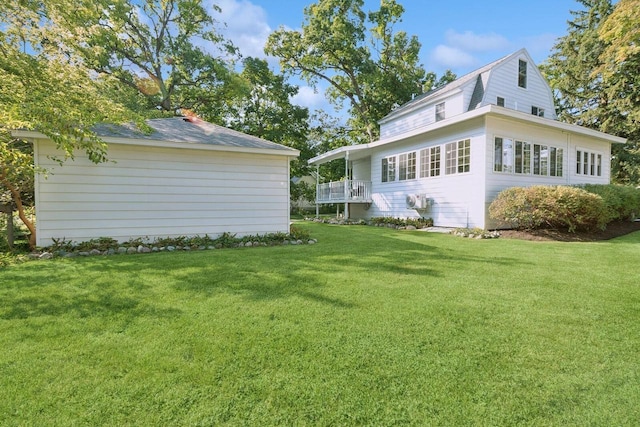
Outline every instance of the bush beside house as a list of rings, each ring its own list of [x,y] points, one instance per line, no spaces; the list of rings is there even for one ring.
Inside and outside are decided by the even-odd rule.
[[[640,191],[634,188],[612,185],[582,185],[580,186],[548,186],[512,187],[500,192],[489,208],[489,216],[508,227],[519,229],[565,229],[571,232],[604,229],[611,222],[633,219],[640,211]]]

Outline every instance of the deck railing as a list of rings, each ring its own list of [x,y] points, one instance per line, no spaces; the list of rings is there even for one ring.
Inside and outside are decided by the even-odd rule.
[[[347,180],[320,184],[317,187],[316,202],[320,204],[333,203],[371,203],[371,182],[359,180]]]

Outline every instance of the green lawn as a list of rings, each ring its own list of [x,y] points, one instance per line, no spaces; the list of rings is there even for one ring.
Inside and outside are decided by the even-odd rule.
[[[319,243],[315,245],[65,259],[24,263],[0,272],[0,425],[149,425],[535,425],[580,426],[639,425],[640,415],[640,233],[601,243],[548,243],[507,240],[471,240],[430,233],[357,226],[345,227],[305,223]]]

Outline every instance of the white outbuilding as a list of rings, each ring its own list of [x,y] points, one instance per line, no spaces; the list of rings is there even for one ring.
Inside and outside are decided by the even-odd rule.
[[[52,158],[57,154],[55,144],[43,134],[31,131],[15,131],[12,135],[34,141],[35,165],[48,171],[46,175],[37,173],[35,184],[37,246],[48,246],[56,239],[79,242],[101,237],[110,237],[122,241],[140,237],[157,238],[202,235],[216,237],[225,232],[232,233],[237,236],[289,232],[289,162],[300,154],[297,150],[197,119],[177,117],[147,121],[153,132],[144,134],[133,126],[100,125],[94,130],[108,145],[108,162],[95,165],[82,153],[60,165]]]

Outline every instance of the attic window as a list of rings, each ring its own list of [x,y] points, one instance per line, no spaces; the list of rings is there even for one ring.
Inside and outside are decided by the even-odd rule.
[[[531,114],[540,117],[544,117],[544,109],[539,107],[533,106],[532,105]]]
[[[518,86],[522,88],[526,88],[527,86],[527,62],[522,60],[519,60],[518,73]]]
[[[504,107],[505,105],[505,99],[502,97],[497,97],[497,106]]]
[[[435,109],[435,122],[440,121],[445,119],[445,104],[444,102],[442,103],[436,104]]]

